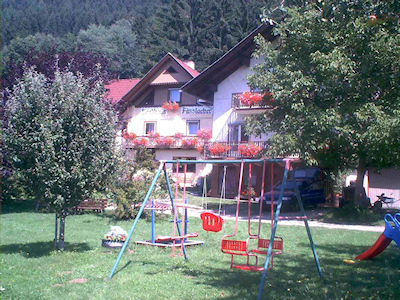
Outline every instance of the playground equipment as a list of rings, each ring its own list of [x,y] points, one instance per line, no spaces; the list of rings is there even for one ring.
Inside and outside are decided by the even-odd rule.
[[[240,183],[243,179],[243,169],[245,163],[251,164],[262,163],[265,169],[265,162],[274,163],[284,163],[285,168],[277,205],[274,216],[271,235],[268,240],[259,238],[259,232],[256,236],[249,231],[249,238],[258,239],[258,247],[245,254],[250,258],[252,256],[256,257],[258,253],[267,255],[264,267],[260,267],[263,272],[261,279],[258,295],[258,299],[261,299],[264,286],[268,275],[269,265],[272,259],[274,249],[279,251],[279,249],[284,247],[280,245],[281,241],[279,237],[276,237],[276,233],[282,202],[283,195],[287,181],[289,171],[292,167],[290,163],[296,159],[246,159],[242,160],[201,160],[197,161],[191,160],[173,160],[161,161],[158,169],[129,232],[126,240],[109,275],[109,280],[113,277],[120,261],[128,245],[148,200],[155,187],[157,181],[163,171],[166,179],[168,191],[171,202],[172,209],[174,210],[174,225],[178,222],[174,199],[166,170],[166,164],[177,164],[177,170],[180,162],[185,165],[189,164],[241,164]],[[302,214],[301,218],[304,222],[318,272],[321,278],[322,272],[314,244],[312,238],[311,233],[300,196],[299,190],[295,186],[295,193]],[[238,218],[239,210],[237,209],[236,214],[235,231],[233,235],[224,236],[221,243],[221,249],[227,249],[227,251],[234,251],[234,247],[243,252],[246,248],[248,244],[230,239],[236,235],[237,231]],[[186,237],[181,230],[179,226],[174,226],[173,244],[177,240],[183,241]],[[180,243],[182,254],[188,260],[186,249],[184,243]],[[240,195],[241,189],[237,200],[237,207],[239,209]],[[178,190],[176,186],[175,199],[177,198]],[[248,204],[251,205],[251,199]],[[184,191],[184,199],[185,197],[185,189]],[[181,225],[184,226],[184,221]],[[263,185],[262,194],[264,189]]]
[[[186,197],[186,185],[183,186],[183,203],[175,203],[172,197],[172,191],[169,190],[170,194],[171,205],[164,203],[156,203],[153,199],[150,207],[142,202],[142,205],[145,205],[145,209],[151,209],[151,240],[141,241],[134,242],[139,245],[147,245],[161,247],[172,247],[172,256],[174,256],[176,246],[180,246],[181,251],[181,255],[183,255],[183,247],[188,246],[205,244],[203,241],[193,240],[188,240],[191,238],[198,237],[198,233],[188,233],[187,208],[192,206],[188,205],[188,200]],[[155,210],[165,210],[169,208],[172,208],[173,222],[173,235],[167,236],[156,236],[155,231]],[[178,211],[177,207],[182,207],[182,219],[178,219]],[[184,182],[186,182],[187,163],[184,166]],[[176,200],[178,197],[178,180],[176,183],[175,196]],[[179,166],[179,162],[177,162],[176,174],[178,179]],[[177,234],[176,230],[181,224],[181,231]],[[168,177],[166,177],[168,187],[170,186]]]
[[[385,229],[383,233],[379,237],[375,243],[367,250],[361,254],[356,257],[356,259],[361,260],[371,259],[371,258],[375,257],[384,251],[388,247],[392,240],[394,240],[400,249],[400,213],[396,213],[395,215],[387,214],[384,217],[385,225]]]

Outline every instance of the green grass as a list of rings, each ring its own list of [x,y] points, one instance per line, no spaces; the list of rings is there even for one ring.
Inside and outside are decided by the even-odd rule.
[[[185,262],[182,257],[170,257],[170,250],[130,245],[131,251],[125,253],[116,273],[111,281],[106,280],[119,252],[100,247],[103,234],[108,231],[110,225],[118,225],[129,231],[132,221],[117,222],[106,216],[87,214],[68,217],[66,221],[66,252],[54,251],[52,246],[54,214],[34,213],[27,211],[5,210],[9,212],[1,215],[0,249],[1,253],[0,284],[4,289],[0,294],[1,299],[223,299],[256,299],[261,274],[229,269],[230,257],[219,250],[221,235],[233,232],[234,222],[227,221],[223,231],[218,233],[207,233],[202,231],[199,219],[190,219],[190,230],[199,232],[204,245],[188,248],[189,261]],[[379,235],[378,233],[311,228],[324,273],[325,280],[319,280],[304,227],[280,226],[277,231],[284,239],[284,254],[275,258],[274,270],[270,273],[264,292],[264,299],[390,299],[400,298],[400,251],[393,242],[377,259],[349,264],[342,260],[353,258],[373,244]],[[133,240],[148,239],[150,234],[150,223],[144,219],[139,222]],[[168,216],[161,216],[157,224],[158,234],[171,234],[172,227]],[[247,229],[245,223],[240,223],[239,238],[245,238]],[[77,278],[87,278],[87,283],[68,283]],[[264,230],[269,233],[270,228],[265,225]]]

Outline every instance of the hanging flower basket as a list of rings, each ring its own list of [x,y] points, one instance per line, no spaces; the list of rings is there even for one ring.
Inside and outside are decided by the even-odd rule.
[[[212,143],[208,148],[209,152],[214,156],[220,156],[225,153],[229,151],[232,148],[229,146],[224,144],[218,143]]]
[[[254,157],[256,156],[261,152],[263,148],[260,146],[253,144],[240,144],[238,147],[239,154],[246,157]]]
[[[166,110],[167,111],[169,111],[174,112],[179,110],[179,104],[176,102],[167,101],[162,104],[162,108]]]

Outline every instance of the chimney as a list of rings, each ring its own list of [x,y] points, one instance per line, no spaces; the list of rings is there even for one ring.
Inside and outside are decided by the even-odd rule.
[[[182,62],[184,62],[184,63],[193,69],[195,69],[195,65],[194,61],[188,60]]]

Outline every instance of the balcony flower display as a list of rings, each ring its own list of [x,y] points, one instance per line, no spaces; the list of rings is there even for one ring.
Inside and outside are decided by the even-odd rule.
[[[208,148],[209,152],[214,156],[219,156],[226,152],[228,152],[231,148],[230,146],[216,142],[216,143],[211,144]]]
[[[210,129],[199,129],[197,132],[197,137],[198,137],[203,140],[206,141],[210,140],[212,136],[212,133]]]
[[[147,146],[149,142],[150,141],[146,138],[135,138],[133,139],[132,140],[132,144],[136,146],[143,147]]]
[[[260,146],[253,144],[240,144],[238,147],[239,154],[246,157],[254,157],[256,156],[261,152],[263,148]]]
[[[158,133],[154,133],[153,131],[149,133],[149,137],[152,138],[159,138],[160,136],[160,134]]]
[[[198,145],[198,141],[199,142],[197,138],[187,138],[182,140],[182,147],[187,148],[194,148]]]
[[[156,139],[156,144],[159,146],[163,146],[168,147],[173,145],[175,141],[176,140],[172,137],[160,137]]]
[[[167,101],[163,103],[162,108],[166,110],[167,111],[171,111],[173,112],[179,110],[179,104],[176,102]]]
[[[175,138],[179,139],[183,137],[183,133],[175,133],[174,136]]]
[[[204,152],[204,146],[200,145],[202,146],[198,146],[196,149],[199,153],[203,154]]]
[[[122,132],[122,137],[126,139],[132,139],[136,138],[136,134],[134,133],[128,133],[128,132],[125,128]]]
[[[253,106],[257,106],[263,104],[270,104],[274,102],[273,95],[271,92],[267,91],[262,94],[257,92],[246,92],[242,93],[239,97],[239,99],[242,105],[251,107]]]

